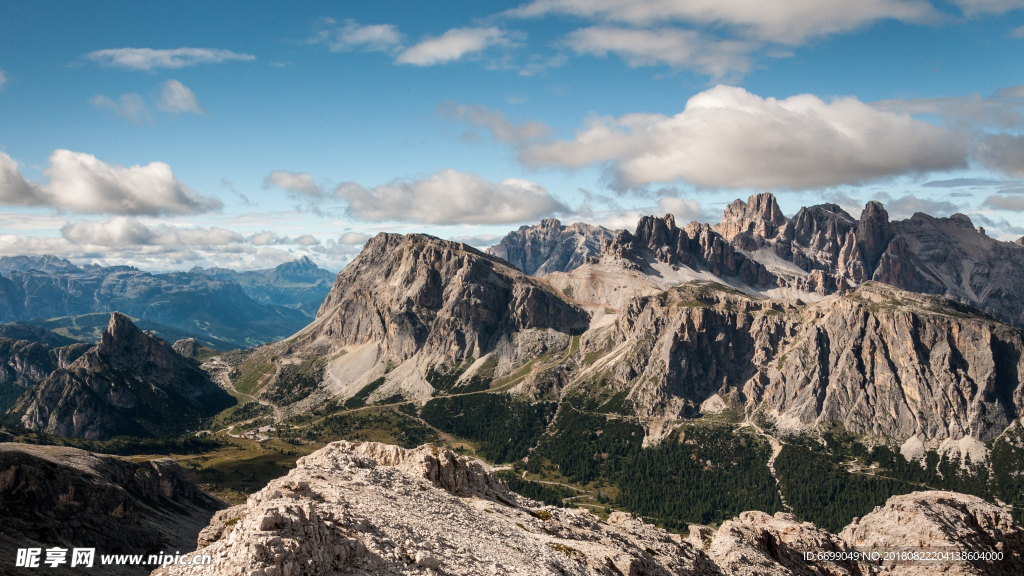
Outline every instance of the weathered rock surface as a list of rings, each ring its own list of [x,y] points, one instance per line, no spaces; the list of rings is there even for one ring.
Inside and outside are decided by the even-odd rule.
[[[579,223],[566,226],[556,219],[546,219],[536,226],[523,226],[505,236],[498,244],[487,249],[488,254],[504,259],[528,275],[542,276],[554,272],[568,272],[584,264],[588,258],[599,254],[605,241],[614,237],[614,232],[603,227]]]
[[[258,573],[274,576],[308,574],[383,575],[424,573],[462,575],[493,574],[581,575],[586,574],[717,574],[707,556],[677,539],[624,514],[616,514],[606,524],[587,512],[541,506],[510,492],[480,465],[447,451],[427,446],[412,450],[365,443],[336,442],[301,460],[291,472],[252,496],[242,510],[232,509],[219,518],[238,518],[232,524],[214,527],[204,535],[205,546],[199,552],[213,555],[213,567],[170,566],[153,574],[203,574],[211,576]],[[209,542],[215,532],[220,538]]]
[[[464,244],[446,241],[424,235],[399,235],[382,233],[369,241],[360,254],[338,277],[336,284],[320,308],[316,322],[299,336],[303,339],[326,338],[337,347],[378,341],[391,361],[404,361],[423,348],[432,348],[459,360],[470,356],[479,357],[491,350],[502,337],[521,329],[553,329],[563,331],[585,328],[589,319],[585,312],[564,300],[546,286],[496,258],[490,257]]]
[[[852,432],[902,440],[917,434],[929,439],[958,439],[969,436],[984,441],[993,439],[1024,411],[1024,344],[1020,331],[950,302],[904,292],[879,284],[869,284],[850,295],[808,308],[775,358],[759,365],[759,373],[743,387],[750,406],[763,408],[777,417],[784,426],[817,422],[840,421]]]
[[[263,574],[268,576],[440,574],[457,575],[503,574],[568,575],[872,576],[878,574],[928,574],[937,572],[889,572],[874,563],[852,560],[805,559],[805,553],[852,553],[855,546],[912,545],[918,533],[928,545],[928,534],[934,533],[935,542],[970,550],[1018,548],[1009,561],[978,566],[978,572],[949,572],[953,574],[1008,574],[1017,567],[1021,527],[997,508],[975,498],[948,493],[924,492],[897,497],[836,536],[784,513],[746,512],[715,530],[695,526],[687,540],[647,524],[629,514],[615,512],[604,522],[586,511],[544,507],[511,492],[479,464],[442,449],[426,446],[411,450],[377,444],[337,442],[299,460],[295,469],[250,497],[247,504],[219,512],[199,537],[200,553],[212,555],[212,567],[170,566],[154,571],[156,576]],[[864,531],[880,535],[873,540]]]
[[[226,507],[224,503],[198,489],[175,462],[169,459],[137,463],[115,457],[95,454],[74,448],[7,443],[0,443],[0,548],[4,552],[2,572],[12,565],[14,551],[21,547],[95,547],[98,553],[148,553],[152,551],[186,552],[195,548],[196,537],[217,510]],[[146,572],[145,567],[94,567],[90,572],[100,574],[137,574]],[[47,574],[75,574],[82,569],[69,569],[66,565],[60,569],[43,568]]]
[[[889,437],[901,442],[914,434],[933,441],[970,437],[984,441],[994,438],[1024,411],[1024,342],[1020,331],[960,305],[934,297],[911,294],[870,282],[851,294],[803,308],[745,295],[720,285],[692,283],[652,295],[635,297],[622,309],[610,330],[582,337],[580,354],[598,353],[612,344],[613,348],[590,372],[604,378],[617,390],[625,390],[638,416],[648,421],[694,416],[704,402],[715,394],[750,413],[770,414],[783,429],[799,430],[838,420],[852,433]]]
[[[114,313],[99,343],[67,366],[58,368],[21,399],[11,410],[25,427],[58,435],[102,440],[117,435],[150,436],[177,433],[195,425],[201,417],[212,415],[235,402],[192,362],[176,353],[170,345],[139,330],[125,315]]]
[[[840,537],[857,549],[884,551],[901,550],[911,552],[929,550],[947,552],[1002,553],[1002,559],[991,561],[929,562],[903,563],[881,562],[895,576],[922,576],[934,574],[963,575],[1012,575],[1024,573],[1024,531],[1006,511],[977,497],[951,492],[933,491],[890,497],[886,504],[860,519],[856,519],[840,533]]]
[[[865,576],[877,574],[877,567],[868,561],[844,560],[842,555],[855,552],[852,546],[844,540],[821,529],[808,522],[799,522],[793,515],[780,512],[773,516],[762,512],[755,511],[741,513],[738,518],[726,521],[714,535],[707,552],[723,573],[738,576],[788,576],[796,574],[822,576]],[[837,553],[838,560],[827,559],[808,561],[804,555],[808,553]]]

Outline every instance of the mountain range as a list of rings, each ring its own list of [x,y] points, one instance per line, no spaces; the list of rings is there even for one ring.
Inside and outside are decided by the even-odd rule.
[[[187,272],[155,274],[126,266],[75,265],[68,261],[51,256],[33,257],[0,257],[0,322],[20,322],[42,326],[83,338],[98,337],[100,331],[91,329],[106,324],[106,313],[117,311],[134,317],[169,340],[193,336],[206,345],[223,350],[256,345],[285,338],[305,326],[313,316],[333,282],[334,275],[318,267],[306,257],[271,269],[240,272],[217,268],[204,269],[194,268]]]

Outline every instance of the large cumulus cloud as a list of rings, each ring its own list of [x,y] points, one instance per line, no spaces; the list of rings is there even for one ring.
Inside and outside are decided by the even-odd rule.
[[[194,214],[216,210],[223,206],[218,199],[200,196],[176,178],[170,166],[161,162],[126,167],[106,163],[89,154],[58,149],[49,157],[50,165],[42,172],[46,182],[38,183],[26,179],[13,159],[0,151],[0,204],[23,206],[44,206],[63,211],[92,214],[138,215]]]
[[[915,119],[907,114],[879,110],[850,96],[829,101],[807,94],[781,99],[759,97],[741,88],[720,85],[691,97],[683,111],[673,116],[657,114],[629,114],[618,118],[594,117],[573,139],[531,144],[521,149],[521,158],[527,165],[578,168],[594,164],[609,165],[619,186],[632,187],[657,182],[685,181],[703,187],[728,188],[788,189],[798,190],[862,183],[896,175],[955,169],[966,166],[968,139],[963,133]]]

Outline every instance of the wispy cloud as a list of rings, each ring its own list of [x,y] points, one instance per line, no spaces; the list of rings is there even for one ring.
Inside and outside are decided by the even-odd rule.
[[[491,46],[507,42],[506,33],[496,27],[487,28],[457,28],[449,30],[439,37],[428,38],[404,50],[394,61],[398,64],[407,64],[419,66],[429,66],[457,61],[465,56],[479,53]]]
[[[337,52],[355,50],[389,52],[399,47],[402,42],[402,35],[396,26],[389,24],[361,25],[355,19],[346,19],[340,26],[334,18],[322,18],[314,28],[314,35],[307,40],[310,44],[325,44],[330,51]]]
[[[82,57],[104,66],[124,68],[133,70],[176,69],[202,64],[219,63],[230,61],[255,61],[255,56],[223,49],[201,48],[186,48],[172,49],[130,48],[103,49],[87,53]]]
[[[111,110],[118,116],[127,120],[135,124],[151,124],[153,120],[152,116],[142,96],[136,93],[121,95],[116,102],[108,97],[101,95],[94,96],[90,101],[95,107]]]
[[[200,115],[205,115],[206,113],[193,91],[179,81],[171,79],[164,82],[159,99],[156,106],[160,110],[171,113],[190,113]]]

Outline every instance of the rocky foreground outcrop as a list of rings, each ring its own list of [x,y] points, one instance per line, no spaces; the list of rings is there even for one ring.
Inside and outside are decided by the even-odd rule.
[[[83,354],[67,366],[58,368],[22,397],[9,413],[25,427],[57,435],[94,439],[104,439],[119,435],[146,437],[175,434],[197,424],[200,418],[213,415],[234,403],[233,399],[191,360],[181,356],[168,344],[140,330],[123,314],[113,313],[99,344]]]
[[[299,460],[295,469],[250,497],[246,504],[220,512],[199,537],[200,553],[212,555],[212,566],[170,566],[154,571],[154,575],[252,576],[445,574],[450,575],[630,575],[843,576],[943,574],[1010,574],[1024,566],[1018,542],[1024,533],[1006,512],[976,498],[950,493],[923,492],[897,497],[835,536],[784,513],[747,512],[715,529],[693,525],[686,539],[651,526],[628,514],[615,512],[605,522],[587,511],[543,506],[510,492],[480,464],[431,445],[409,450],[378,444],[341,441]],[[920,572],[913,563],[884,567],[866,560],[817,557],[817,553],[851,554],[856,546],[913,546],[920,542],[979,552],[1003,551],[1003,561],[987,563],[948,563],[945,572]],[[956,513],[934,512],[936,503]]]
[[[173,459],[136,463],[121,458],[96,454],[73,448],[0,442],[0,544],[0,574],[13,567],[17,548],[81,547],[96,548],[98,554],[141,554],[156,551],[184,552],[194,549],[197,536],[216,511],[228,505],[197,488]],[[88,572],[99,574],[145,574],[144,568],[94,568]],[[66,564],[62,569],[45,567],[33,572],[52,574],[80,574],[81,569],[70,570]]]

